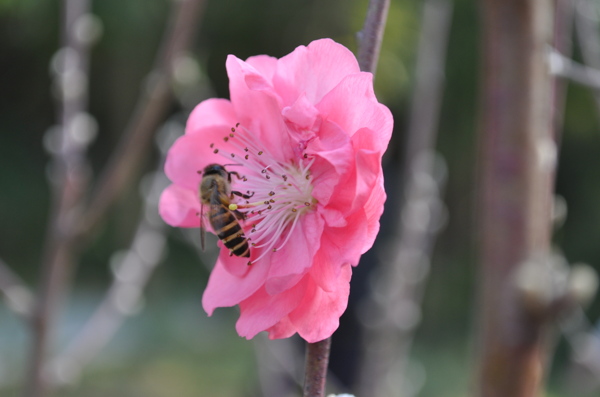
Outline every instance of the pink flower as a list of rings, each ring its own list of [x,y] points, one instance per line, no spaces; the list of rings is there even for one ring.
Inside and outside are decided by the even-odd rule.
[[[251,258],[235,257],[220,241],[221,251],[203,296],[203,307],[210,316],[215,308],[239,305],[241,312],[236,328],[241,337],[251,338],[261,331],[268,331],[270,339],[285,338],[297,333],[308,342],[315,342],[332,336],[347,305],[352,267],[358,264],[360,256],[372,246],[377,233],[385,199],[381,159],[390,139],[393,121],[389,110],[378,102],[373,92],[372,74],[360,72],[356,59],[349,50],[329,39],[322,39],[297,48],[290,54],[280,59],[262,55],[243,61],[230,54],[226,63],[230,83],[231,100],[210,99],[200,103],[190,115],[185,134],[174,143],[168,154],[165,170],[172,183],[162,194],[159,212],[168,224],[181,227],[198,227],[200,207],[198,191],[203,169],[210,164],[227,164],[227,170],[237,172],[243,179],[232,175],[232,189],[253,196],[247,200],[234,195],[232,200],[246,216],[240,223],[250,243]]]

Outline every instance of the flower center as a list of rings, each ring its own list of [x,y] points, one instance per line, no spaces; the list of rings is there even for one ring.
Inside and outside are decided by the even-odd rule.
[[[251,262],[256,262],[268,253],[280,250],[289,240],[301,216],[315,207],[316,201],[312,196],[312,188],[310,168],[315,159],[303,154],[297,160],[282,164],[265,148],[259,146],[259,140],[247,129],[238,123],[224,139],[225,144],[219,147],[211,142],[210,148],[215,152],[236,163],[227,164],[232,167],[238,165],[243,167],[243,171],[231,171],[235,203],[229,205],[229,210],[242,212],[245,216],[245,233],[252,248],[261,249],[261,254]]]

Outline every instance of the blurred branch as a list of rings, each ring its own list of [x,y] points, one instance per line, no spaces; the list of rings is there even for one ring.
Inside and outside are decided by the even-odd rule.
[[[89,13],[90,0],[65,0],[63,4],[62,45],[56,67],[54,80],[59,104],[61,125],[54,134],[55,145],[49,145],[52,153],[50,176],[53,198],[42,261],[41,284],[36,301],[32,319],[33,341],[24,395],[28,397],[41,397],[47,393],[47,385],[44,369],[52,336],[53,323],[57,316],[61,300],[66,293],[77,248],[74,244],[73,236],[75,223],[79,216],[82,198],[88,182],[89,167],[85,158],[85,152],[90,141],[91,134],[83,132],[81,120],[87,120],[87,92],[89,47],[92,42],[77,33],[77,28]]]
[[[100,304],[92,316],[62,354],[53,360],[52,374],[56,383],[71,383],[76,380],[82,370],[104,347],[111,339],[128,316],[135,313],[140,304],[143,291],[151,275],[161,259],[165,248],[164,223],[160,218],[157,212],[159,197],[167,182],[162,170],[164,163],[165,150],[155,173],[146,177],[143,182],[151,179],[149,190],[142,192],[145,198],[144,211],[129,251],[115,253],[113,261],[114,281]]]
[[[405,175],[398,171],[399,183],[404,182],[404,196],[399,219],[387,255],[392,263],[381,267],[367,310],[374,321],[366,321],[371,327],[367,329],[363,346],[364,357],[358,394],[367,396],[410,396],[405,377],[413,331],[418,324],[420,316],[420,303],[429,267],[431,253],[436,236],[445,221],[445,210],[441,197],[445,176],[445,167],[442,161],[434,155],[435,138],[438,130],[440,107],[443,95],[446,51],[452,12],[452,2],[448,0],[429,0],[424,2],[416,68],[416,79],[407,134]]]
[[[89,46],[92,42],[81,35],[81,27],[89,16],[89,0],[64,0],[63,43],[56,80],[61,102],[61,127],[57,137],[50,137],[48,141],[59,141],[49,145],[53,155],[51,179],[54,197],[43,260],[41,286],[33,317],[34,340],[29,365],[29,370],[24,396],[29,397],[40,397],[46,394],[49,386],[46,365],[49,344],[52,339],[52,323],[56,316],[62,297],[66,294],[74,261],[82,245],[80,238],[89,234],[101,220],[110,206],[133,176],[147,152],[146,148],[157,124],[164,115],[170,99],[169,86],[172,66],[175,59],[183,54],[191,39],[191,32],[197,28],[196,23],[202,0],[181,0],[175,6],[170,28],[166,34],[149,89],[139,102],[126,134],[101,178],[85,215],[82,210],[83,194],[88,184],[89,168],[85,158],[85,151],[93,134],[81,132],[83,125],[89,126],[91,117],[86,114]]]
[[[587,87],[595,91],[600,91],[600,70],[594,69],[578,63],[562,55],[556,51],[552,51],[550,54],[550,59],[551,71],[554,75],[565,78],[569,80]]]
[[[172,99],[171,86],[174,64],[179,57],[183,56],[190,46],[193,38],[193,33],[198,31],[198,24],[205,1],[201,0],[179,0],[173,2],[174,9],[153,69],[148,76],[147,86],[143,89],[133,114],[115,151],[101,175],[92,195],[91,200],[79,225],[79,232],[84,236],[89,235],[93,230],[103,219],[108,208],[114,203],[136,174],[150,151],[148,149],[152,138],[158,125],[166,114]]]
[[[390,0],[370,0],[364,25],[362,30],[358,34],[358,52],[357,57],[361,71],[371,72],[375,74],[387,18],[389,8]]]
[[[530,263],[544,263],[550,251],[551,218],[554,178],[558,148],[553,136],[552,95],[553,82],[547,63],[547,49],[552,43],[554,5],[551,1],[523,0],[483,0],[481,17],[483,30],[481,45],[483,57],[482,70],[482,105],[480,161],[481,175],[479,217],[481,232],[481,258],[479,318],[479,372],[476,395],[488,397],[493,396],[528,397],[540,394],[545,363],[550,351],[546,338],[549,328],[550,315],[539,316],[528,303],[532,300],[543,306],[541,312],[547,313],[544,304],[556,301],[552,291],[541,288],[530,295],[525,283],[520,283],[517,275],[523,273],[532,275],[524,279],[554,279],[553,268],[538,266],[531,272],[523,272]],[[552,296],[552,301],[545,301],[545,295]],[[552,285],[541,286],[550,289]]]
[[[4,296],[7,307],[23,319],[29,321],[32,313],[33,308],[34,296],[32,292],[27,288],[25,284],[11,269],[4,261],[0,259],[0,291]]]

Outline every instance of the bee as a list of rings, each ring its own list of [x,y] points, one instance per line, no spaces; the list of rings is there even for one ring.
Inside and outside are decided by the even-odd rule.
[[[226,170],[225,166],[218,164],[210,164],[203,169],[202,174],[202,180],[199,188],[199,192],[201,204],[200,224],[201,234],[201,244],[203,251],[205,244],[205,231],[203,225],[204,206],[208,207],[207,217],[210,224],[218,237],[230,251],[230,255],[235,255],[241,257],[250,257],[250,250],[248,240],[245,235],[239,221],[245,219],[245,215],[239,211],[230,209],[231,199],[236,195],[245,198],[250,198],[251,196],[240,192],[231,190],[232,175],[235,175],[238,179],[242,179],[237,172],[231,172]]]

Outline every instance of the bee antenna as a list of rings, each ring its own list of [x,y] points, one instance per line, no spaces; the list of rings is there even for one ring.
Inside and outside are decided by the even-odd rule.
[[[232,166],[242,166],[242,164],[236,163],[232,163],[230,164],[223,164],[223,167]]]

